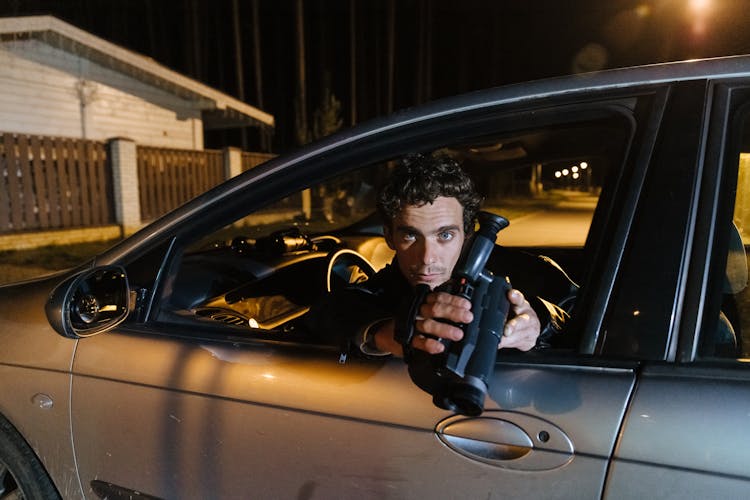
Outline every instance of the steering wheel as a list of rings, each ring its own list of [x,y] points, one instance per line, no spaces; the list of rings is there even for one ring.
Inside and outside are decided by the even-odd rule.
[[[326,276],[326,291],[331,292],[350,285],[364,282],[376,273],[376,271],[372,264],[363,256],[354,250],[348,249],[339,249],[329,254]]]

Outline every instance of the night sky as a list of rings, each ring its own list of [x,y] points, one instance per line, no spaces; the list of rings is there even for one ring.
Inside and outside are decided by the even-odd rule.
[[[340,115],[344,126],[431,99],[492,86],[583,71],[683,59],[750,53],[750,10],[745,0],[536,0],[393,0],[393,37],[388,37],[389,0],[304,0],[304,17],[308,123],[319,106],[327,87],[341,103]],[[253,0],[237,0],[242,58],[242,91],[239,87],[231,0],[0,0],[0,16],[51,14],[96,35],[150,57],[154,60],[276,115],[277,129],[269,147],[276,153],[295,147],[294,108],[297,85],[297,55],[295,37],[295,0],[258,0],[262,78],[260,95],[256,85],[252,10]],[[242,144],[237,132],[208,134],[206,147]],[[356,105],[352,107],[350,15],[354,4]],[[393,40],[392,103],[388,103],[388,40]],[[250,134],[248,149],[261,149],[261,137]]]

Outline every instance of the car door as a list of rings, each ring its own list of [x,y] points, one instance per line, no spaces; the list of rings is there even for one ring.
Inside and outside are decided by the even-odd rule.
[[[430,398],[411,384],[402,361],[338,363],[336,353],[310,355],[293,348],[256,346],[252,349],[208,344],[176,345],[173,341],[135,334],[119,334],[90,339],[81,355],[97,362],[92,366],[81,363],[76,371],[95,374],[75,378],[73,396],[76,452],[85,490],[103,496],[119,491],[137,492],[165,498],[303,497],[308,498],[346,497],[355,492],[368,497],[411,497],[422,494],[439,497],[507,491],[513,494],[568,498],[573,490],[587,497],[598,496],[625,403],[633,383],[632,369],[618,368],[572,370],[570,366],[531,367],[510,365],[499,368],[491,397],[495,401],[480,418],[456,417],[433,406]],[[520,470],[543,476],[542,482]],[[128,380],[120,375],[123,371],[133,374]]]
[[[705,101],[710,107],[702,123],[696,124],[690,141],[681,140],[686,154],[675,154],[675,158],[696,157],[696,162],[673,163],[665,170],[662,185],[672,184],[675,194],[669,207],[653,199],[644,203],[642,214],[647,218],[656,209],[683,229],[681,238],[673,233],[659,249],[641,247],[638,268],[657,262],[675,277],[672,323],[662,325],[671,332],[661,349],[667,362],[647,363],[642,369],[617,448],[605,491],[608,498],[651,496],[654,491],[662,491],[676,498],[741,498],[747,495],[750,479],[746,465],[750,460],[750,372],[747,365],[750,333],[747,251],[750,222],[747,208],[750,192],[747,174],[750,145],[748,139],[748,110],[750,81],[727,79],[706,83]],[[636,294],[630,294],[622,303],[636,303]],[[651,224],[650,231],[664,231]]]
[[[665,87],[636,89],[632,94],[618,87],[610,92],[576,95],[513,106],[466,111],[465,102],[436,125],[434,118],[415,125],[408,116],[393,125],[394,135],[368,137],[368,147],[332,149],[328,143],[301,154],[299,158],[327,156],[329,164],[306,167],[293,161],[260,171],[241,187],[245,202],[283,180],[321,177],[325,166],[371,161],[355,156],[380,149],[401,150],[451,147],[458,136],[462,145],[493,133],[540,141],[539,130],[574,131],[580,140],[548,141],[563,152],[569,144],[584,143],[585,134],[594,133],[602,117],[627,127],[614,151],[585,244],[574,253],[582,264],[580,296],[562,346],[530,354],[501,354],[481,417],[465,417],[435,408],[431,397],[412,384],[402,359],[343,356],[339,347],[255,332],[238,333],[182,315],[161,316],[149,311],[110,332],[80,341],[76,349],[71,396],[73,437],[81,486],[89,497],[231,498],[270,497],[329,498],[359,496],[379,498],[511,496],[529,498],[600,498],[610,461],[635,384],[639,355],[626,360],[618,343],[599,334],[631,223],[631,213],[650,161],[655,136],[646,133],[659,128],[667,101]],[[184,249],[202,235],[196,222],[194,238],[184,226],[158,249],[165,263],[153,266],[147,281],[155,283],[150,311],[165,310],[167,298],[178,287]],[[132,277],[139,261],[121,258]],[[228,215],[222,224],[236,225]]]

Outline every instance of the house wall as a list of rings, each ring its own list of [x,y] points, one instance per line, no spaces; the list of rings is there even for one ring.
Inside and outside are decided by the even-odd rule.
[[[0,42],[0,131],[33,134],[104,140],[114,137],[128,137],[139,144],[184,149],[203,149],[203,131],[200,111],[192,106],[190,102],[95,63],[83,57],[53,47],[37,40],[8,40]]]

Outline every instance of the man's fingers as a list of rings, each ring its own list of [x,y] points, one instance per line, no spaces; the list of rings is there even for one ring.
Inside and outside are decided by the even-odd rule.
[[[516,330],[523,329],[528,327],[531,320],[530,314],[523,313],[516,316],[512,319],[506,322],[504,329],[503,336],[511,336]]]
[[[531,308],[530,304],[528,302],[520,291],[516,289],[511,289],[508,293],[508,298],[515,313],[518,314],[523,312]]]
[[[424,318],[438,318],[450,321],[456,323],[470,323],[474,317],[471,311],[471,302],[462,297],[441,292],[428,295],[425,302],[420,308],[420,315]]]
[[[417,349],[423,350],[430,354],[438,354],[444,351],[445,345],[436,339],[428,337],[419,333],[418,335],[415,335],[412,341],[412,346]]]
[[[435,292],[427,295],[425,302],[421,306],[419,312],[419,318],[416,322],[416,328],[419,333],[414,338],[412,342],[413,347],[427,352],[431,354],[437,354],[445,351],[445,345],[437,339],[445,339],[455,341],[463,338],[463,330],[454,324],[467,324],[472,321],[471,302],[465,298],[443,292]],[[520,291],[513,289],[508,292],[508,299],[515,315],[506,324],[503,331],[503,335],[499,343],[498,348],[514,348],[524,351],[529,350],[535,346],[540,330],[539,320],[533,309]]]
[[[416,321],[416,329],[420,332],[426,335],[451,340],[460,340],[463,336],[463,330],[455,325],[427,318]]]
[[[524,313],[517,316],[506,323],[503,335],[498,346],[500,348],[516,348],[523,351],[527,351],[534,347],[538,336],[540,327],[538,317],[533,313]]]
[[[425,299],[425,303],[428,304],[442,303],[469,310],[472,303],[465,298],[460,296],[451,294],[444,292],[434,292],[427,295]]]

